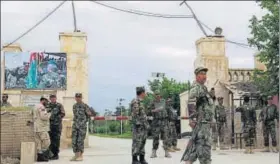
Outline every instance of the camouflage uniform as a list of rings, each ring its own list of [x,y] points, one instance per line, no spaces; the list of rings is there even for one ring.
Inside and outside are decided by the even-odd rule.
[[[260,117],[260,121],[262,121],[263,125],[264,147],[265,146],[266,151],[269,151],[269,134],[271,135],[273,150],[273,152],[278,152],[277,147],[276,131],[275,118],[279,124],[279,113],[276,105],[272,104],[270,105],[269,105],[262,110],[259,117]]]
[[[144,164],[148,164],[147,163],[144,158],[145,156],[145,146],[147,137],[147,133],[149,128],[149,125],[147,120],[147,116],[145,112],[145,108],[143,103],[143,99],[140,98],[140,97],[136,97],[138,98],[132,100],[130,105],[131,105],[132,125],[132,131],[133,135],[132,140],[132,150],[133,164],[139,163],[138,162],[137,156],[140,156],[140,163]],[[137,87],[136,90],[138,92],[145,92],[145,89],[142,87]]]
[[[190,116],[190,123],[193,128],[192,135],[184,153],[181,159],[182,161],[186,161],[186,163],[191,164],[197,160],[198,157],[200,164],[211,164],[211,124],[210,124],[213,120],[213,113],[214,107],[213,100],[208,92],[207,87],[202,84],[195,82],[191,88],[189,95],[188,108],[193,108],[188,110],[191,110],[195,112]],[[196,76],[201,72],[207,72],[208,70],[207,68],[199,67],[195,71]],[[194,126],[194,122],[196,123]]]
[[[159,142],[159,138],[160,136],[163,141],[163,147],[165,151],[165,157],[171,158],[169,157],[171,157],[168,151],[169,145],[169,139],[168,139],[170,131],[169,122],[169,118],[168,114],[170,109],[167,103],[164,99],[160,99],[158,102],[158,100],[154,100],[151,104],[149,108],[149,114],[150,112],[153,118],[151,125],[153,140],[153,145],[151,158],[153,158],[157,157],[156,152],[157,148],[158,150]],[[159,91],[156,91],[155,94],[158,95],[159,95]],[[152,110],[159,110],[156,112],[152,112]]]
[[[226,111],[225,107],[221,104],[215,106],[214,116],[216,121],[217,131],[214,135],[214,143],[213,147],[216,147],[216,145],[219,137],[220,149],[225,149],[224,136],[225,138],[225,130],[227,126],[227,122]],[[219,96],[218,101],[222,101],[223,98]]]
[[[245,146],[246,148],[245,153],[253,153],[253,147],[255,135],[256,121],[256,112],[254,108],[247,102],[244,101],[243,105],[236,109],[236,112],[241,112],[241,118],[243,125],[242,129],[243,131],[243,135],[245,142]]]
[[[49,154],[48,150],[50,143],[50,138],[48,133],[50,124],[49,123],[50,113],[47,113],[47,111],[44,105],[40,103],[41,104],[36,105],[36,106],[32,111],[34,125],[35,139],[36,144],[37,148],[38,158],[37,160],[40,161],[48,161]]]
[[[178,119],[178,115],[176,110],[172,108],[172,107],[170,104],[169,111],[169,125],[170,129],[169,134],[169,147],[173,148],[172,149],[176,151],[180,151],[179,147],[178,149],[177,146],[177,137],[176,122]]]
[[[75,153],[75,157],[74,157],[70,160],[73,161],[79,160],[79,161],[83,160],[82,157],[82,155],[84,151],[84,141],[86,136],[87,130],[87,122],[91,115],[91,113],[90,109],[88,105],[82,102],[78,102],[73,105],[73,116],[74,114],[72,129],[72,144],[73,152]],[[80,97],[83,95],[81,93],[77,93],[75,98]]]
[[[51,115],[50,120],[50,131],[49,133],[51,141],[50,149],[53,154],[54,154],[54,158],[58,158],[59,149],[60,145],[60,139],[62,128],[62,120],[65,115],[65,113],[63,105],[59,103],[56,102],[52,103],[53,102],[49,103],[48,107],[50,111]],[[51,95],[50,97],[55,97],[55,95]]]

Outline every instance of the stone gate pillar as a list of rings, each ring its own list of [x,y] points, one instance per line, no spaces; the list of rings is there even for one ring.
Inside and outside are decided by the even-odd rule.
[[[70,33],[60,33],[59,37],[60,41],[60,51],[67,53],[67,91],[57,91],[58,98],[61,98],[60,102],[64,104],[66,115],[63,121],[63,127],[61,139],[61,147],[64,148],[71,147],[71,137],[72,127],[73,113],[72,108],[75,101],[75,92],[79,92],[83,94],[83,101],[88,104],[88,89],[89,91],[88,84],[88,55],[86,52],[87,35],[83,32],[74,32]],[[85,147],[89,147],[88,137],[88,133],[85,142]]]

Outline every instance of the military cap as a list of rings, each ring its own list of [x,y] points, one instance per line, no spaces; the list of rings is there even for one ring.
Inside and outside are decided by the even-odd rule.
[[[136,92],[145,92],[145,88],[143,86],[141,87],[136,87]]]
[[[54,94],[50,94],[50,96],[48,97],[52,98],[56,98],[56,95]]]
[[[219,99],[223,100],[225,98],[221,97],[218,97],[218,100],[221,100]]]
[[[82,97],[82,93],[77,93],[76,92],[75,97]]]
[[[270,100],[272,99],[272,96],[268,96],[267,99]]]
[[[196,68],[194,72],[196,75],[200,72],[203,71],[207,72],[208,70],[208,68],[203,67],[200,67]]]

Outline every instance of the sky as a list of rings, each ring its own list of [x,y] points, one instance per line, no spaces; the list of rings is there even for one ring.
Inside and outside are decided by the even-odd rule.
[[[147,86],[147,80],[152,78],[151,76],[152,72],[163,72],[168,77],[184,82],[189,80],[193,81],[194,62],[196,55],[195,41],[202,37],[203,34],[196,23],[194,19],[167,19],[139,16],[121,12],[101,6],[89,1],[75,2],[77,22],[78,29],[87,33],[87,52],[89,56],[89,105],[93,107],[102,114],[105,109],[113,110],[117,104],[117,99],[124,98],[124,105],[127,105],[135,95],[135,86]],[[260,8],[254,1],[210,1],[206,2],[202,1],[190,1],[189,4],[193,9],[199,19],[213,29],[216,27],[222,27],[224,36],[229,40],[247,44],[247,38],[250,37],[249,20],[254,14],[258,17],[262,16],[264,12]],[[60,3],[59,1],[25,1],[21,2],[15,1],[1,1],[1,44],[10,42],[28,29]],[[59,32],[73,32],[74,28],[73,24],[72,7],[70,2],[66,2],[61,8],[35,29],[17,42],[21,44],[23,51],[39,51],[60,52]],[[180,1],[122,1],[116,2],[110,1],[101,3],[112,5],[124,9],[132,9],[155,13],[185,15],[190,15],[191,13],[186,6],[179,6]],[[229,59],[229,64],[230,68],[254,68],[253,56],[256,51],[254,49],[244,48],[230,43],[226,43],[226,55]],[[206,30],[208,34],[211,34],[210,30]]]

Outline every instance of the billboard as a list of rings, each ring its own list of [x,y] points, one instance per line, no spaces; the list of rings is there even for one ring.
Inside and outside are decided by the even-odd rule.
[[[34,90],[38,89],[39,90],[66,89],[67,74],[66,59],[66,53],[58,53],[36,52],[5,52],[4,56],[5,62],[5,89],[30,89]]]

